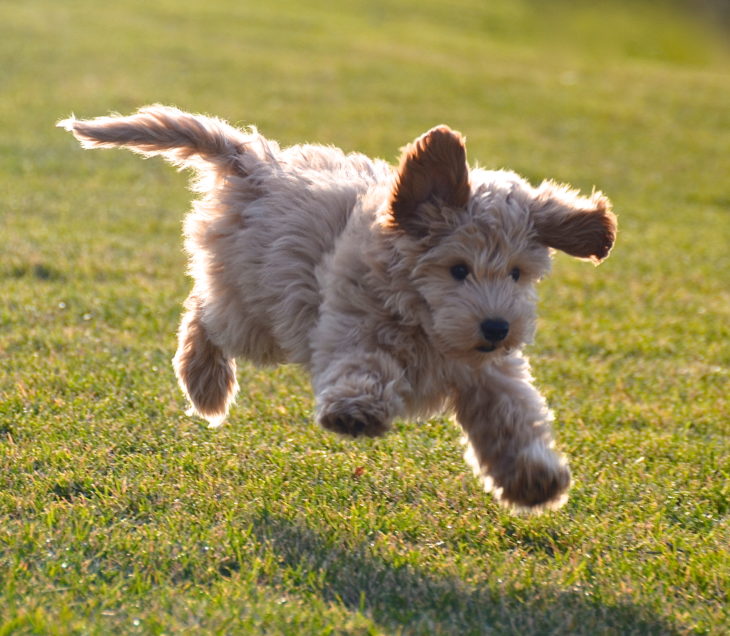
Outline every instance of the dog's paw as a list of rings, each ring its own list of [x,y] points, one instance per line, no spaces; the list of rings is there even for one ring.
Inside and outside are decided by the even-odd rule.
[[[564,504],[567,499],[567,491],[570,485],[571,477],[570,471],[565,461],[540,441],[535,441],[519,453],[513,471],[503,477],[498,484],[498,496],[503,503],[518,508],[557,508]]]
[[[340,434],[356,437],[362,436],[375,437],[384,435],[390,427],[378,416],[357,404],[342,405],[338,408],[329,410],[319,415],[319,422],[324,428]]]

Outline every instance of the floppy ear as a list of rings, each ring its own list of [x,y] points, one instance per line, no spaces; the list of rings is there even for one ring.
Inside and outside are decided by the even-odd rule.
[[[567,186],[545,180],[534,192],[534,197],[530,205],[530,209],[539,241],[550,247],[561,250],[575,257],[591,259],[596,265],[608,256],[615,240],[617,229],[617,220],[611,209],[611,202],[600,192],[594,192],[591,197],[581,196],[579,192],[571,189]]]
[[[469,176],[464,139],[460,133],[453,131],[444,124],[428,131],[404,149],[390,200],[390,209],[393,225],[417,236],[425,235],[428,223],[419,208],[425,203],[457,208],[467,205],[470,193]]]

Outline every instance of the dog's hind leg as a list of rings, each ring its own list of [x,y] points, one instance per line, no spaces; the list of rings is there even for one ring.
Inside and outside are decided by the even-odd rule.
[[[203,309],[201,301],[192,293],[185,305],[187,310],[182,319],[178,334],[179,342],[173,365],[180,385],[192,405],[192,411],[208,420],[211,426],[217,426],[222,423],[238,390],[235,360],[227,355],[210,339],[203,322]]]

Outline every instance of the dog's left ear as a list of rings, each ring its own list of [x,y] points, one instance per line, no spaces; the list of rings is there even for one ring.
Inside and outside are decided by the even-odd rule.
[[[617,220],[611,209],[611,202],[600,192],[594,192],[591,197],[586,197],[566,186],[545,180],[535,191],[529,207],[538,236],[538,240],[547,246],[558,249],[578,258],[587,258],[598,264],[608,256],[615,240],[617,229]]]
[[[422,218],[423,210],[419,209],[425,203],[455,208],[464,207],[468,202],[470,194],[469,176],[464,139],[461,134],[442,124],[428,131],[404,149],[390,200],[390,211],[394,225],[415,236],[425,235],[428,225],[428,219]]]

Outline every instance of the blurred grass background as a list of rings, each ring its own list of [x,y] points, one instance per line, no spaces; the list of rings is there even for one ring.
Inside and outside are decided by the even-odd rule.
[[[0,5],[0,436],[0,634],[216,631],[220,633],[725,633],[728,629],[730,297],[730,49],[727,4],[709,0],[572,2],[433,0],[313,2],[218,0],[124,0],[103,4],[86,0],[7,0]],[[242,393],[226,427],[212,432],[187,417],[169,365],[181,302],[188,291],[179,236],[181,218],[189,203],[185,174],[122,152],[82,152],[70,136],[52,126],[61,117],[125,113],[156,101],[250,125],[285,144],[314,140],[395,160],[400,146],[439,122],[465,132],[471,162],[516,170],[535,182],[548,177],[608,193],[620,218],[620,237],[611,259],[597,269],[558,254],[553,276],[542,284],[538,340],[530,349],[537,378],[555,411],[558,443],[571,457],[576,486],[565,509],[536,518],[510,516],[483,493],[462,462],[457,428],[445,418],[400,425],[383,440],[349,442],[314,427],[307,379],[296,369],[259,370],[241,365]]]

